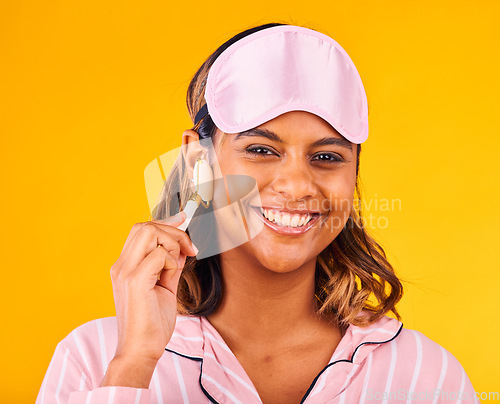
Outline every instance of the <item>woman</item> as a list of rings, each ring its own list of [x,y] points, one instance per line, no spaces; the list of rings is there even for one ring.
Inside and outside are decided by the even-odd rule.
[[[183,152],[170,175],[152,221],[134,225],[121,254],[111,270],[117,317],[94,320],[77,328],[58,344],[36,402],[103,403],[300,403],[353,403],[373,401],[477,402],[473,388],[460,363],[451,354],[419,332],[403,328],[395,306],[402,297],[402,287],[382,249],[365,231],[352,201],[358,188],[359,155],[368,133],[366,96],[359,76],[347,53],[328,36],[305,28],[279,24],[266,24],[240,33],[225,43],[201,66],[188,87],[187,105],[195,126],[182,135]],[[255,179],[258,191],[222,208],[220,183],[213,182],[214,200],[199,208],[206,213],[194,217],[187,233],[180,228],[186,219],[185,211],[172,216],[189,198],[196,160],[201,159],[216,179],[241,174]],[[209,212],[214,226],[207,226]],[[244,230],[245,242],[237,235]],[[397,319],[386,316],[391,311]]]

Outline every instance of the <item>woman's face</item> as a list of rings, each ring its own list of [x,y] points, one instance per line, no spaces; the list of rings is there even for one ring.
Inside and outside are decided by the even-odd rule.
[[[281,115],[249,131],[238,134],[227,134],[221,145],[220,141],[223,134],[218,130],[213,139],[219,167],[214,166],[215,177],[230,175],[245,175],[255,178],[259,193],[254,193],[241,200],[240,206],[233,204],[230,209],[217,210],[216,203],[214,207],[219,235],[228,240],[235,240],[242,231],[241,213],[245,216],[245,222],[253,237],[247,242],[238,246],[237,252],[257,261],[269,270],[277,272],[289,272],[312,260],[339,234],[348,219],[352,204],[356,180],[356,159],[357,145],[348,141],[323,119],[313,114],[302,111],[293,111]],[[261,206],[267,218],[261,212]]]

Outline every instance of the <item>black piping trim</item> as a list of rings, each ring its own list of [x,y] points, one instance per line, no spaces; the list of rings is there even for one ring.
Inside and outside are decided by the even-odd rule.
[[[390,340],[375,342],[368,341],[358,345],[351,356],[351,359],[343,359],[332,362],[327,365],[320,371],[311,384],[303,397],[300,402],[300,404],[304,403],[304,402],[314,387],[317,381],[327,368],[341,362],[353,363],[353,360],[359,348],[364,345],[371,344],[381,344],[389,342],[395,339],[401,332],[403,328],[403,323],[401,323],[400,327],[394,336],[389,339]],[[207,391],[202,384],[203,364],[203,358],[195,357],[186,355],[167,348],[165,350],[178,355],[182,357],[201,362],[200,366],[200,370],[199,383],[201,389],[210,402],[215,404],[219,404]]]
[[[321,375],[326,369],[333,365],[337,363],[344,362],[353,363],[354,356],[360,347],[367,344],[381,344],[389,342],[395,339],[401,332],[403,327],[403,322],[400,327],[396,334],[388,340],[384,341],[376,342],[365,342],[357,346],[352,355],[351,354],[351,359],[343,359],[332,362],[327,365],[320,371],[311,384],[303,397],[300,402],[300,404],[304,403],[304,402],[314,387],[314,386]]]
[[[205,395],[210,401],[210,402],[215,404],[219,404],[208,392],[204,387],[202,384],[202,376],[203,370],[202,372],[203,364],[203,358],[195,357],[186,355],[167,348],[165,348],[165,350],[178,355],[182,357],[201,362],[200,367],[199,386],[200,384],[201,389]]]
[[[170,349],[169,348],[165,348],[165,350],[170,352],[186,358],[198,361],[203,361],[203,359],[199,357],[193,356],[189,356]]]
[[[203,364],[203,359],[201,362],[200,372],[199,383],[202,390],[205,395],[210,401],[210,402],[215,404],[219,404],[206,390],[202,384],[202,378],[203,370],[202,372]]]

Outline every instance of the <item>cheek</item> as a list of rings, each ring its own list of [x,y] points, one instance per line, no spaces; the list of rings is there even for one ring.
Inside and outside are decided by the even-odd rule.
[[[256,179],[253,172],[241,164],[237,155],[224,147],[220,149],[216,150],[217,161],[214,165],[214,176],[217,180],[215,182],[213,204],[214,213],[216,221],[216,228],[222,243],[226,242],[234,247],[248,241],[248,231],[246,223],[246,218],[249,213],[245,210],[246,200],[250,197],[246,194],[251,191],[251,189],[232,187],[230,182],[228,182],[227,176],[236,175],[244,175],[251,176]],[[234,196],[237,193],[238,197]]]
[[[351,171],[346,170],[346,171],[337,173],[329,178],[325,176],[317,182],[321,185],[321,191],[326,198],[332,203],[332,210],[341,210],[350,209],[353,200],[356,182],[356,178],[355,173],[351,173]]]
[[[322,188],[322,192],[325,198],[324,202],[325,206],[319,207],[325,210],[331,211],[325,223],[325,224],[332,232],[336,233],[340,232],[346,223],[350,215],[352,209],[355,189],[355,176],[349,175],[347,175],[338,177],[328,182],[325,187]]]

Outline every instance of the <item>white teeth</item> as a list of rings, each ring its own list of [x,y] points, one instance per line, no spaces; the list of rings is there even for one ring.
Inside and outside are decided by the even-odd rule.
[[[280,212],[276,212],[274,216],[274,220],[278,225],[282,225],[282,216]]]
[[[289,214],[283,214],[281,221],[283,226],[290,226],[291,218]]]
[[[298,224],[301,217],[302,216],[294,215],[291,220],[290,222],[290,226],[295,227],[297,227]]]
[[[293,227],[300,227],[306,224],[311,220],[312,216],[311,214],[303,215],[291,215],[287,213],[283,212],[279,212],[270,210],[266,210],[261,207],[260,210],[263,215],[270,221],[274,222],[280,226]]]

